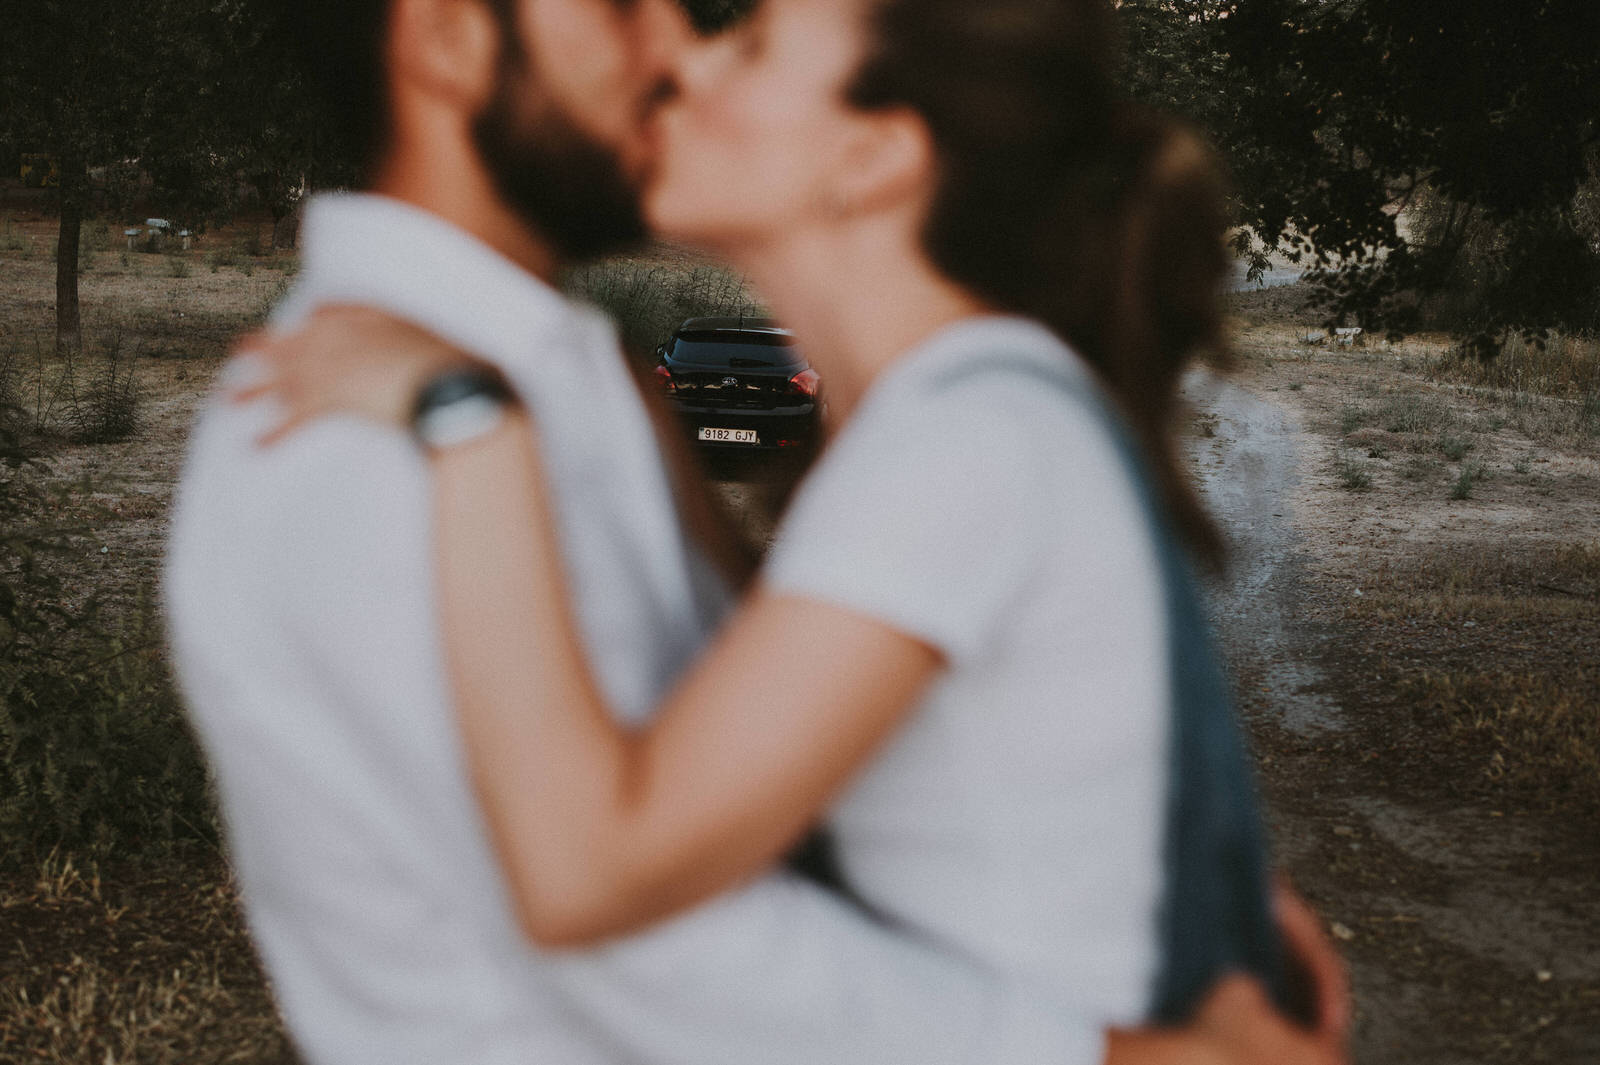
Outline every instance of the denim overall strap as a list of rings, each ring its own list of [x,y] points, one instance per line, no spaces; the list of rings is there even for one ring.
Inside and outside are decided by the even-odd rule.
[[[1163,859],[1163,893],[1159,919],[1159,961],[1150,1014],[1153,1023],[1177,1025],[1188,1019],[1220,975],[1240,971],[1260,979],[1281,1009],[1294,1016],[1304,1007],[1290,988],[1271,902],[1264,831],[1250,761],[1234,708],[1230,682],[1222,664],[1189,556],[1175,533],[1143,453],[1109,399],[1090,378],[1019,356],[979,356],[940,378],[942,387],[978,374],[1016,374],[1042,381],[1071,397],[1104,428],[1134,486],[1157,549],[1165,602],[1170,661],[1172,721]]]

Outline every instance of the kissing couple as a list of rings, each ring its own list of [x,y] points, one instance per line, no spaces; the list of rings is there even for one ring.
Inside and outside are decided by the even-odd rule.
[[[245,339],[196,428],[171,535],[165,590],[179,675],[215,773],[246,914],[295,1045],[311,1065],[772,1065],[1082,1065],[1179,1062],[1331,1065],[1344,1060],[1349,1012],[1341,967],[1311,913],[1271,876],[1245,748],[1192,576],[1221,546],[1174,452],[1177,378],[1197,352],[1221,346],[1222,183],[1201,142],[1121,95],[1113,8],[1103,0],[767,0],[729,33],[699,40],[670,0],[349,0],[293,7],[331,110],[369,166],[365,190],[308,205],[301,276],[262,335]],[[552,287],[562,268],[642,243],[653,232],[723,257],[752,279],[827,382],[829,435],[758,570],[713,529],[605,318]],[[823,825],[837,878],[797,872],[783,857]]]

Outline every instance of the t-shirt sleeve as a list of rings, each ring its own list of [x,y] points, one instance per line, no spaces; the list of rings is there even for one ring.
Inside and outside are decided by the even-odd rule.
[[[978,381],[931,396],[907,397],[889,411],[862,411],[862,424],[849,426],[806,481],[784,521],[762,576],[769,588],[842,607],[880,621],[931,646],[953,661],[967,657],[985,645],[1040,565],[1051,542],[1050,517],[1054,510],[1043,463],[1049,460],[1035,427],[1042,405],[1020,391],[1030,386],[1003,379]]]

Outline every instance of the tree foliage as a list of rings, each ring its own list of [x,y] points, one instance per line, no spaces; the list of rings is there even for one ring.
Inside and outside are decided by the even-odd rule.
[[[1234,171],[1245,244],[1258,253],[1277,248],[1315,267],[1331,317],[1355,317],[1365,325],[1411,326],[1428,297],[1470,285],[1473,299],[1456,323],[1479,354],[1493,352],[1508,333],[1554,327],[1594,329],[1600,322],[1600,226],[1593,209],[1600,138],[1600,7],[1591,0],[1464,0],[1448,5],[1392,0],[1129,0],[1121,5],[1132,52],[1129,75],[1138,95],[1191,116],[1220,143]]]
[[[337,173],[348,165],[338,147],[320,134],[318,111],[293,60],[282,7],[243,0],[0,0],[0,139],[17,150],[47,153],[60,163],[57,317],[58,348],[78,348],[77,251],[81,221],[91,202],[90,169],[131,176],[122,189],[137,189],[170,219],[195,228],[222,216],[236,203],[243,180],[260,186],[268,203],[281,205],[311,172]]]

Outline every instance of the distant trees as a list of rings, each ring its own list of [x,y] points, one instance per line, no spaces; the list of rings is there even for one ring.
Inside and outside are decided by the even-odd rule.
[[[1600,328],[1600,3],[1590,0],[1460,0],[1447,6],[1406,0],[1117,0],[1129,44],[1129,80],[1137,96],[1193,118],[1220,145],[1234,172],[1241,248],[1260,259],[1272,249],[1317,268],[1327,313],[1372,327],[1410,327],[1452,293],[1451,323],[1484,355],[1515,330]],[[0,145],[6,153],[46,152],[60,162],[57,345],[72,349],[81,343],[77,298],[77,239],[89,197],[88,168],[135,162],[170,215],[199,223],[228,209],[243,175],[278,217],[291,208],[305,184],[347,181],[355,171],[342,146],[326,134],[292,56],[292,5],[252,0],[0,0]],[[681,0],[702,29],[718,29],[751,8],[752,0]]]
[[[1513,330],[1600,327],[1600,37],[1600,5],[1591,0],[1462,0],[1446,5],[1399,0],[1128,0],[1120,5],[1131,45],[1130,77],[1139,95],[1189,115],[1215,137],[1233,166],[1239,197],[1238,216],[1257,252],[1276,247],[1317,266],[1330,316],[1353,316],[1368,326],[1410,327],[1440,294],[1455,293],[1453,322],[1477,354],[1490,355]]]
[[[164,213],[193,225],[216,217],[233,205],[241,173],[262,183],[269,202],[307,171],[341,166],[339,147],[319,138],[319,123],[287,46],[280,5],[235,0],[0,0],[0,140],[20,150],[50,153],[59,163],[57,269],[57,348],[68,351],[82,346],[78,293],[78,248],[82,221],[90,203],[89,169],[131,167],[153,183]]]

